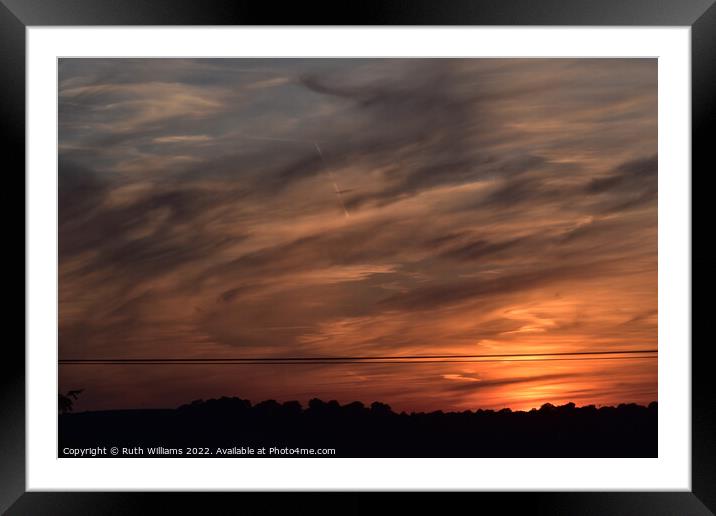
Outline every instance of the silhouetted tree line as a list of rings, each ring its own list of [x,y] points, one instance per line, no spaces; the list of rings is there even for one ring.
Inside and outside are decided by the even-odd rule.
[[[157,410],[120,410],[61,414],[59,422],[60,447],[124,446],[205,447],[270,447],[335,448],[339,457],[657,457],[657,405],[654,401],[648,407],[632,404],[605,407],[545,404],[529,411],[485,410],[454,412],[395,412],[386,403],[374,402],[369,407],[358,401],[342,405],[335,401],[311,400],[305,408],[297,401],[280,402],[269,400],[252,405],[250,401],[235,397],[223,397],[218,399],[198,400],[175,409]]]

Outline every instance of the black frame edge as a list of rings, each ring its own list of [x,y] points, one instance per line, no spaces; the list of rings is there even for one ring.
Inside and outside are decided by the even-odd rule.
[[[25,25],[403,25],[671,25],[691,25],[712,4],[713,0],[571,0],[471,0],[452,0],[445,2],[430,0],[366,0],[351,3],[348,9],[343,3],[326,0],[313,0],[309,2],[279,2],[243,0],[123,0],[114,2],[97,0],[3,0]]]
[[[695,242],[693,238],[697,222],[709,220],[711,214],[705,212],[699,213],[695,211],[696,192],[705,195],[703,188],[699,191],[693,188],[694,171],[699,170],[702,176],[716,169],[716,162],[713,151],[713,140],[716,133],[716,4],[712,4],[693,24],[691,30],[692,78],[692,278],[696,269],[702,274],[701,279],[696,285],[699,291],[703,292],[711,282],[712,274],[702,254],[700,259],[695,258]],[[716,390],[712,363],[710,357],[709,343],[692,339],[692,492],[708,507],[716,513],[716,432],[716,405],[713,394]],[[706,307],[693,306],[694,293],[692,289],[692,334],[695,335],[694,315],[701,314],[700,320],[707,320]],[[702,208],[709,203],[701,203]]]
[[[208,0],[202,3],[190,0],[117,0],[113,3],[97,0],[0,0],[0,67],[4,92],[0,99],[0,119],[7,130],[3,144],[8,170],[25,169],[25,28],[29,25],[430,25],[690,25],[692,30],[692,170],[716,170],[711,146],[716,127],[716,8],[715,0],[573,0],[567,7],[564,0],[541,0],[538,5],[531,0],[458,0],[442,4],[425,0],[370,0],[346,10],[319,1],[306,5],[284,3],[278,11],[275,5],[244,0]],[[7,343],[0,384],[0,513],[15,514],[108,514],[143,513],[155,505],[183,513],[235,504],[239,495],[243,503],[266,505],[266,498],[251,494],[207,493],[55,493],[25,492],[25,353],[24,340],[21,348],[19,339]],[[451,499],[500,506],[506,513],[559,514],[661,514],[706,515],[716,511],[716,407],[712,394],[716,388],[706,342],[692,345],[692,492],[644,493],[480,493],[468,501],[464,495],[456,494]],[[287,495],[297,512],[313,513],[330,507],[348,513],[364,512],[376,504],[376,494],[347,494],[337,506],[336,496],[322,494],[320,500],[312,493],[295,493]],[[405,508],[429,508],[432,501],[417,492]],[[707,269],[705,261],[692,258],[692,264],[703,274]],[[697,221],[695,205],[692,198],[692,235]],[[445,496],[436,508],[446,509]],[[23,267],[26,259],[23,228]],[[278,508],[275,501],[268,504],[268,509]],[[699,288],[705,291],[705,281],[699,281]],[[21,188],[25,199],[24,179]]]
[[[288,507],[291,514],[339,514],[344,515],[368,513],[387,506],[386,501],[393,493],[295,493],[282,493],[282,497],[268,496],[263,493],[74,493],[33,493],[24,494],[6,515],[11,516],[24,516],[30,514],[74,515],[81,514],[103,515],[108,514],[228,514],[234,509],[237,513],[259,514],[286,513]],[[696,496],[687,492],[594,492],[450,493],[447,497],[437,493],[410,492],[408,496],[400,496],[401,513],[434,513],[438,514],[462,511],[467,507],[484,508],[488,513],[506,514],[557,515],[570,516],[582,514],[618,516],[648,515],[653,516],[708,516],[712,514]]]
[[[0,118],[4,131],[4,137],[1,144],[7,173],[23,171],[23,176],[8,176],[7,191],[12,192],[7,198],[22,199],[21,207],[4,204],[5,220],[16,221],[20,210],[24,213],[25,185],[24,181],[25,155],[25,25],[0,1],[0,67],[2,78],[3,93],[0,97]],[[5,342],[0,379],[0,486],[0,513],[8,508],[13,501],[25,491],[25,343],[23,323],[21,338],[15,334]],[[11,227],[18,233],[22,232],[22,242],[21,253],[11,252],[13,264],[25,271],[25,242],[24,227],[17,224]],[[23,314],[25,306],[24,287],[21,299]]]

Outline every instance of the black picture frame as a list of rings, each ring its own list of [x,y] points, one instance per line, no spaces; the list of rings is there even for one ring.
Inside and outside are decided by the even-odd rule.
[[[24,191],[24,180],[19,179],[25,166],[25,91],[26,28],[34,26],[132,25],[405,25],[687,26],[691,28],[692,140],[692,193],[694,177],[716,170],[712,140],[716,123],[716,6],[713,0],[458,0],[440,2],[427,0],[365,0],[353,3],[315,1],[302,3],[235,0],[0,0],[0,119],[6,134],[2,141],[6,182],[14,177],[13,192]],[[371,510],[379,504],[376,493],[352,493],[338,497],[321,493],[294,493],[280,499],[246,493],[125,493],[25,492],[25,358],[24,339],[5,339],[0,396],[0,510],[12,515],[39,514],[134,514],[148,512],[158,503],[164,512],[212,514],[217,506],[239,511],[248,504],[260,503],[263,511],[288,503],[293,511],[312,513],[329,510],[333,513],[350,514]],[[716,513],[716,403],[713,396],[716,386],[712,363],[708,359],[710,342],[692,338],[692,488],[691,492],[471,493],[435,500],[418,493],[401,501],[406,512],[414,508],[450,510],[450,506],[499,507],[501,513],[559,514],[660,515],[703,515]],[[692,199],[692,235],[698,218]],[[21,260],[18,252],[7,252],[13,264]],[[692,264],[703,274],[706,263],[692,260]],[[704,291],[708,282],[703,275],[698,287]],[[17,210],[13,208],[12,220],[17,220]],[[8,196],[25,199],[17,193]]]

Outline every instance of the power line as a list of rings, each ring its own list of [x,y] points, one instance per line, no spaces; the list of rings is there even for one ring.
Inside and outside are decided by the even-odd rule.
[[[621,356],[613,357],[601,356],[597,357],[537,358],[470,359],[472,360],[454,359],[393,360],[332,360],[328,361],[303,359],[299,361],[279,360],[223,360],[201,359],[194,360],[188,359],[173,360],[169,359],[130,359],[124,360],[120,359],[104,360],[61,360],[59,364],[68,365],[329,365],[352,364],[410,364],[463,363],[530,362],[553,361],[579,361],[602,360],[623,360],[656,359],[657,355],[633,356]]]
[[[75,359],[60,359],[58,363],[90,363],[101,362],[106,363],[119,362],[123,363],[144,362],[154,362],[158,363],[165,362],[234,362],[238,363],[245,362],[249,363],[266,362],[324,362],[367,361],[383,360],[391,363],[399,360],[408,361],[496,358],[535,357],[611,355],[658,353],[658,349],[645,349],[643,350],[631,350],[609,351],[605,350],[586,352],[523,353],[513,354],[483,354],[461,355],[417,355],[379,356],[305,357],[249,357],[193,358],[175,357],[153,358],[105,358]],[[538,360],[529,358],[528,360]]]

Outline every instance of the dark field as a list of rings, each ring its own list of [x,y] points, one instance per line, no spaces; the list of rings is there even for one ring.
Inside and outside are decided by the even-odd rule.
[[[562,406],[544,405],[538,410],[523,412],[481,410],[460,412],[394,413],[388,405],[377,402],[368,407],[359,402],[344,405],[313,399],[305,409],[297,402],[278,403],[271,400],[252,405],[249,401],[238,398],[223,398],[194,402],[176,409],[156,410],[125,410],[72,413],[59,416],[59,457],[71,456],[65,448],[119,447],[119,456],[147,457],[224,456],[232,457],[311,456],[307,449],[335,449],[334,457],[657,457],[657,405],[654,401],[648,407],[632,404],[598,408],[591,406],[577,408],[572,403]],[[271,448],[300,449],[291,453],[269,454]],[[229,454],[217,454],[219,448],[228,450]],[[244,454],[249,448],[255,450],[253,455]],[[263,446],[266,454],[257,453]]]

